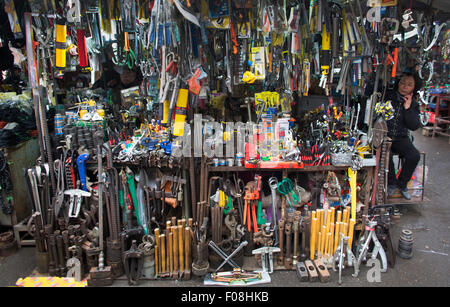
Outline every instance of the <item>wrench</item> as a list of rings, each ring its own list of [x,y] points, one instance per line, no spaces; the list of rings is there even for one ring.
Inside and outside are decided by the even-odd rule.
[[[236,254],[244,247],[249,243],[247,241],[243,241],[235,250],[234,252],[229,255],[215,271],[216,272],[218,272],[224,265],[230,261],[232,257]]]
[[[276,196],[276,192],[278,185],[278,181],[276,177],[273,177],[269,178],[269,185],[271,189],[272,199],[272,222],[274,226],[274,246],[278,246],[278,219],[277,215]]]
[[[236,219],[234,215],[227,215],[225,219],[225,224],[227,227],[231,232],[231,239],[233,242],[236,238],[237,223]]]
[[[80,155],[77,159],[77,163],[80,177],[80,179],[82,190],[87,191],[88,191],[87,187],[86,174],[86,162],[90,157],[90,155],[85,153],[85,154]]]
[[[208,246],[212,248],[221,258],[225,260],[227,258],[227,254],[224,252],[211,240],[210,242],[209,240]],[[238,268],[239,266],[231,259],[229,259],[228,263],[234,268]]]

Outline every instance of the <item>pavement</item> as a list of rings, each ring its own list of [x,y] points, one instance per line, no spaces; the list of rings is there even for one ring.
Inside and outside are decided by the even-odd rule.
[[[379,286],[390,287],[413,287],[417,286],[432,287],[450,287],[450,209],[449,205],[450,191],[450,146],[448,138],[440,137],[433,138],[422,136],[420,131],[416,131],[414,143],[419,150],[426,152],[426,163],[429,169],[425,190],[425,196],[429,201],[419,205],[415,204],[403,205],[399,207],[401,215],[400,219],[394,221],[392,232],[394,247],[396,249],[402,229],[410,229],[414,234],[413,258],[408,260],[398,257],[394,268],[388,268],[387,272],[381,274],[381,282],[369,282],[367,276],[370,268],[363,266],[357,279],[352,277],[353,269],[349,267],[343,271],[342,287],[353,286],[375,287]],[[36,266],[35,249],[31,247],[23,247],[15,254],[5,258],[0,258],[0,286],[14,286],[17,279],[28,276],[33,273]],[[294,271],[275,271],[271,276],[271,283],[266,286],[279,287],[331,287],[338,286],[338,277],[337,273],[330,271],[331,281],[327,283],[300,283]],[[137,287],[202,287],[203,281],[194,276],[190,281],[159,280],[155,281],[140,281]],[[114,281],[114,287],[126,287],[129,283],[124,279]]]

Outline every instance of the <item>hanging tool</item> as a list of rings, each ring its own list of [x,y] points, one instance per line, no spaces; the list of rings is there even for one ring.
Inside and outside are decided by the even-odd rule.
[[[58,74],[61,78],[63,71],[66,67],[66,48],[67,32],[66,19],[64,18],[58,18],[56,21],[56,37],[55,41],[56,55],[56,61],[55,65],[58,70]]]
[[[295,189],[294,188],[294,184],[291,179],[287,178],[284,178],[278,185],[277,189],[279,193],[286,197],[288,201],[290,206],[292,207],[295,205],[300,203],[300,199],[299,199]]]
[[[258,232],[258,228],[256,212],[256,202],[260,199],[261,180],[261,176],[255,175],[255,181],[248,182],[245,188],[245,194],[244,198],[245,202],[244,213],[244,218],[243,225],[247,224],[248,230],[251,233],[251,224],[253,223],[254,234]]]
[[[134,206],[136,216],[138,223],[138,225],[143,227],[144,223],[141,217],[141,213],[140,206],[137,199],[136,191],[134,174],[129,167],[126,167],[126,176],[131,196],[132,203]],[[145,234],[147,235],[148,233],[148,228]]]
[[[321,78],[319,83],[319,87],[326,88],[328,81],[328,76],[330,72],[331,51],[330,48],[331,34],[326,32],[328,31],[327,30],[325,24],[322,27],[322,38],[321,57],[320,61],[322,73]]]

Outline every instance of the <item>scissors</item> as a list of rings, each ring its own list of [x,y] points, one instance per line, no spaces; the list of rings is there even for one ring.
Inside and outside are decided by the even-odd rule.
[[[294,188],[294,184],[291,179],[287,178],[284,178],[278,185],[277,189],[279,193],[285,196],[289,203],[291,207],[295,204],[300,202],[297,194],[295,193]]]
[[[126,55],[125,58],[126,63],[130,70],[131,69],[134,67],[134,66],[137,60],[136,56],[133,50],[131,49],[129,41],[128,32],[125,32],[125,39],[124,50]]]

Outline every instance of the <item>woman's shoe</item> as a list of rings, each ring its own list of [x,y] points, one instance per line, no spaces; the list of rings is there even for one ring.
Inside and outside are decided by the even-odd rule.
[[[388,186],[388,196],[391,197],[394,195],[397,189],[397,186],[391,185],[393,186]]]
[[[402,189],[400,190],[403,197],[408,200],[411,200],[411,196],[407,188]]]

